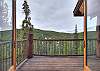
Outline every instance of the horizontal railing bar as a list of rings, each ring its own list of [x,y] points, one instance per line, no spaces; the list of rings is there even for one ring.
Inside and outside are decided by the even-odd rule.
[[[0,42],[0,46],[2,44],[4,44],[12,43],[12,41],[3,41],[5,42]]]
[[[80,41],[81,40],[81,41],[85,39],[33,39],[33,40],[42,41]],[[89,40],[97,40],[95,39],[86,39]]]
[[[7,61],[9,59],[11,59],[11,57],[4,59],[1,61],[0,62],[1,63]]]
[[[5,42],[0,42],[0,45],[5,44],[12,43],[12,41],[3,41]],[[17,42],[27,41],[25,40],[27,39],[23,40],[17,40]]]
[[[43,41],[74,41],[83,40],[85,39],[34,39],[32,40]],[[3,41],[5,42],[0,42],[0,44],[12,43],[12,41]],[[27,40],[19,40],[16,42],[20,42],[25,41]],[[98,40],[96,39],[86,39],[89,40]]]
[[[26,41],[28,39],[25,39],[21,40],[17,40],[17,42],[20,41]]]
[[[35,54],[32,55],[37,56],[84,56],[82,55],[47,55],[39,54],[41,55]]]

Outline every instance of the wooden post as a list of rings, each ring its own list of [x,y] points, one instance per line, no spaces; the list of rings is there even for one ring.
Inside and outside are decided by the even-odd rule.
[[[13,67],[14,70],[12,71],[16,71],[16,0],[12,0],[12,64],[14,68]]]
[[[31,32],[29,32],[28,37],[28,54],[27,58],[29,59],[33,57],[32,53],[33,41],[33,33]]]
[[[99,59],[100,57],[100,26],[99,24],[96,28],[97,35],[97,39],[96,50],[96,55]]]
[[[84,71],[86,71],[87,65],[87,0],[84,0]]]

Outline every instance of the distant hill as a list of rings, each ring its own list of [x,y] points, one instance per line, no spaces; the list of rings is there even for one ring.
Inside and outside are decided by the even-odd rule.
[[[11,30],[7,30],[5,31],[0,31],[0,41],[7,41],[12,39],[12,31]]]
[[[48,31],[37,29],[35,29],[34,32],[34,38],[39,39],[46,39],[44,38],[51,39],[62,39],[73,38],[72,34],[73,35],[72,33],[68,33],[58,32],[52,31]]]
[[[96,39],[96,31],[88,31],[87,34],[87,38],[89,39],[93,38],[91,39]],[[80,33],[78,33],[78,37],[81,38],[83,38],[84,33],[82,32]]]
[[[37,29],[34,29],[33,33],[34,35],[34,39],[71,39],[69,38],[73,39],[74,37],[74,33],[65,33],[61,32],[49,31]],[[7,41],[12,40],[12,31],[10,30],[6,30],[8,31],[0,31],[0,41]],[[23,33],[24,33],[22,29],[17,29],[17,40],[21,40],[23,37]],[[96,31],[88,31],[87,35],[88,33],[87,37],[90,38],[96,38]],[[83,38],[83,32],[79,32],[81,33],[78,33],[78,38]]]

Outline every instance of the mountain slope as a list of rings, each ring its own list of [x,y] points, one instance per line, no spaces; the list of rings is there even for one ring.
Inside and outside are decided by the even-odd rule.
[[[69,38],[73,39],[74,37],[74,33],[65,33],[61,32],[49,31],[42,30],[38,29],[34,29],[33,34],[34,35],[34,39],[71,39]],[[6,30],[8,31],[0,31],[0,41],[5,41],[8,40],[6,41],[12,40],[12,31],[10,30]],[[24,32],[23,31],[22,29],[17,29],[17,40],[21,40],[23,37]],[[88,31],[87,36],[89,38],[96,38],[96,31]],[[79,32],[81,33],[78,33],[78,38],[83,38],[83,32]]]

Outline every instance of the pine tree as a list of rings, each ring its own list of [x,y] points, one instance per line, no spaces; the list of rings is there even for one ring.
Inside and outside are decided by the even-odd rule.
[[[25,16],[25,18],[22,23],[22,28],[24,31],[23,38],[26,39],[27,38],[30,27],[31,26],[32,26],[30,21],[31,19],[31,17],[29,17],[31,10],[30,12],[29,6],[26,0],[24,0],[24,2],[22,6],[24,7],[22,8],[24,12]]]
[[[29,5],[28,5],[26,0],[25,0],[22,6],[24,7],[22,9],[24,10],[25,16],[26,21],[27,20],[29,15],[30,15],[30,12]]]

